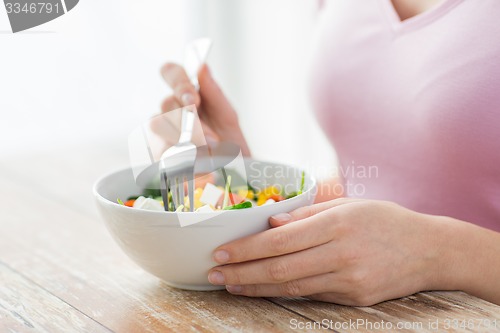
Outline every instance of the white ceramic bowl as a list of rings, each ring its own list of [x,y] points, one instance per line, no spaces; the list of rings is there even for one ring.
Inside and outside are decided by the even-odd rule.
[[[296,197],[268,205],[239,210],[208,213],[179,213],[150,211],[131,208],[117,204],[117,198],[122,198],[141,193],[142,189],[136,185],[131,169],[125,169],[105,176],[95,183],[94,192],[99,210],[111,235],[126,254],[143,269],[161,279],[173,287],[192,290],[214,290],[224,288],[209,283],[207,278],[208,270],[216,265],[212,260],[213,250],[220,245],[270,228],[267,220],[273,215],[290,211],[312,203],[316,190],[315,180],[306,174],[304,192]],[[284,165],[247,159],[245,162],[248,178],[254,184],[270,185],[275,184],[289,188],[300,188],[301,170]],[[189,226],[181,227],[179,223],[179,215],[185,218],[200,218],[199,214],[203,214],[204,221]]]

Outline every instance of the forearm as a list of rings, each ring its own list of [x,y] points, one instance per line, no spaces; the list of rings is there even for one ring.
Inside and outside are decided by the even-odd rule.
[[[450,290],[461,290],[478,297],[500,305],[500,233],[485,229],[472,224],[447,217],[437,217],[441,220],[437,225],[441,243],[438,247],[441,255],[438,261],[436,285],[431,289]]]

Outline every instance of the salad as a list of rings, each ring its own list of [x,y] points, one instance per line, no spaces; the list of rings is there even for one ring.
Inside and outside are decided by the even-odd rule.
[[[194,212],[208,212],[222,210],[230,210],[245,209],[257,206],[261,206],[270,204],[292,198],[302,193],[304,189],[305,173],[302,171],[300,186],[296,192],[286,193],[277,185],[269,186],[260,190],[253,187],[248,183],[244,187],[231,188],[231,176],[227,176],[227,180],[225,186],[217,186],[212,182],[208,182],[202,187],[197,187],[194,192],[193,198]],[[133,208],[157,211],[165,211],[163,200],[159,189],[144,189],[141,195],[131,196],[124,201],[118,198],[117,202],[122,205]],[[190,211],[190,203],[187,195],[184,199],[184,204],[174,209],[170,191],[168,192],[170,207],[166,210],[179,212]]]

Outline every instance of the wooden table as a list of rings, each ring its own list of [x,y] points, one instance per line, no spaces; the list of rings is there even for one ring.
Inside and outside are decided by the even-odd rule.
[[[0,159],[0,332],[268,332],[298,332],[325,331],[348,332],[398,331],[444,331],[500,332],[500,307],[460,292],[427,292],[365,308],[347,307],[301,299],[273,298],[250,298],[233,296],[224,291],[208,292],[194,292],[178,290],[169,287],[133,264],[114,243],[97,214],[91,190],[93,182],[104,173],[127,165],[127,146],[122,143],[90,143],[23,156]]]

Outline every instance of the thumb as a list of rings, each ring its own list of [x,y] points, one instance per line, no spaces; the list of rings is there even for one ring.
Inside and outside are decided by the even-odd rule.
[[[287,213],[283,213],[273,216],[268,220],[272,228],[282,226],[289,223],[300,220],[310,217],[330,208],[336,207],[345,204],[362,201],[364,199],[344,198],[336,199],[308,206],[301,207],[291,212]]]

